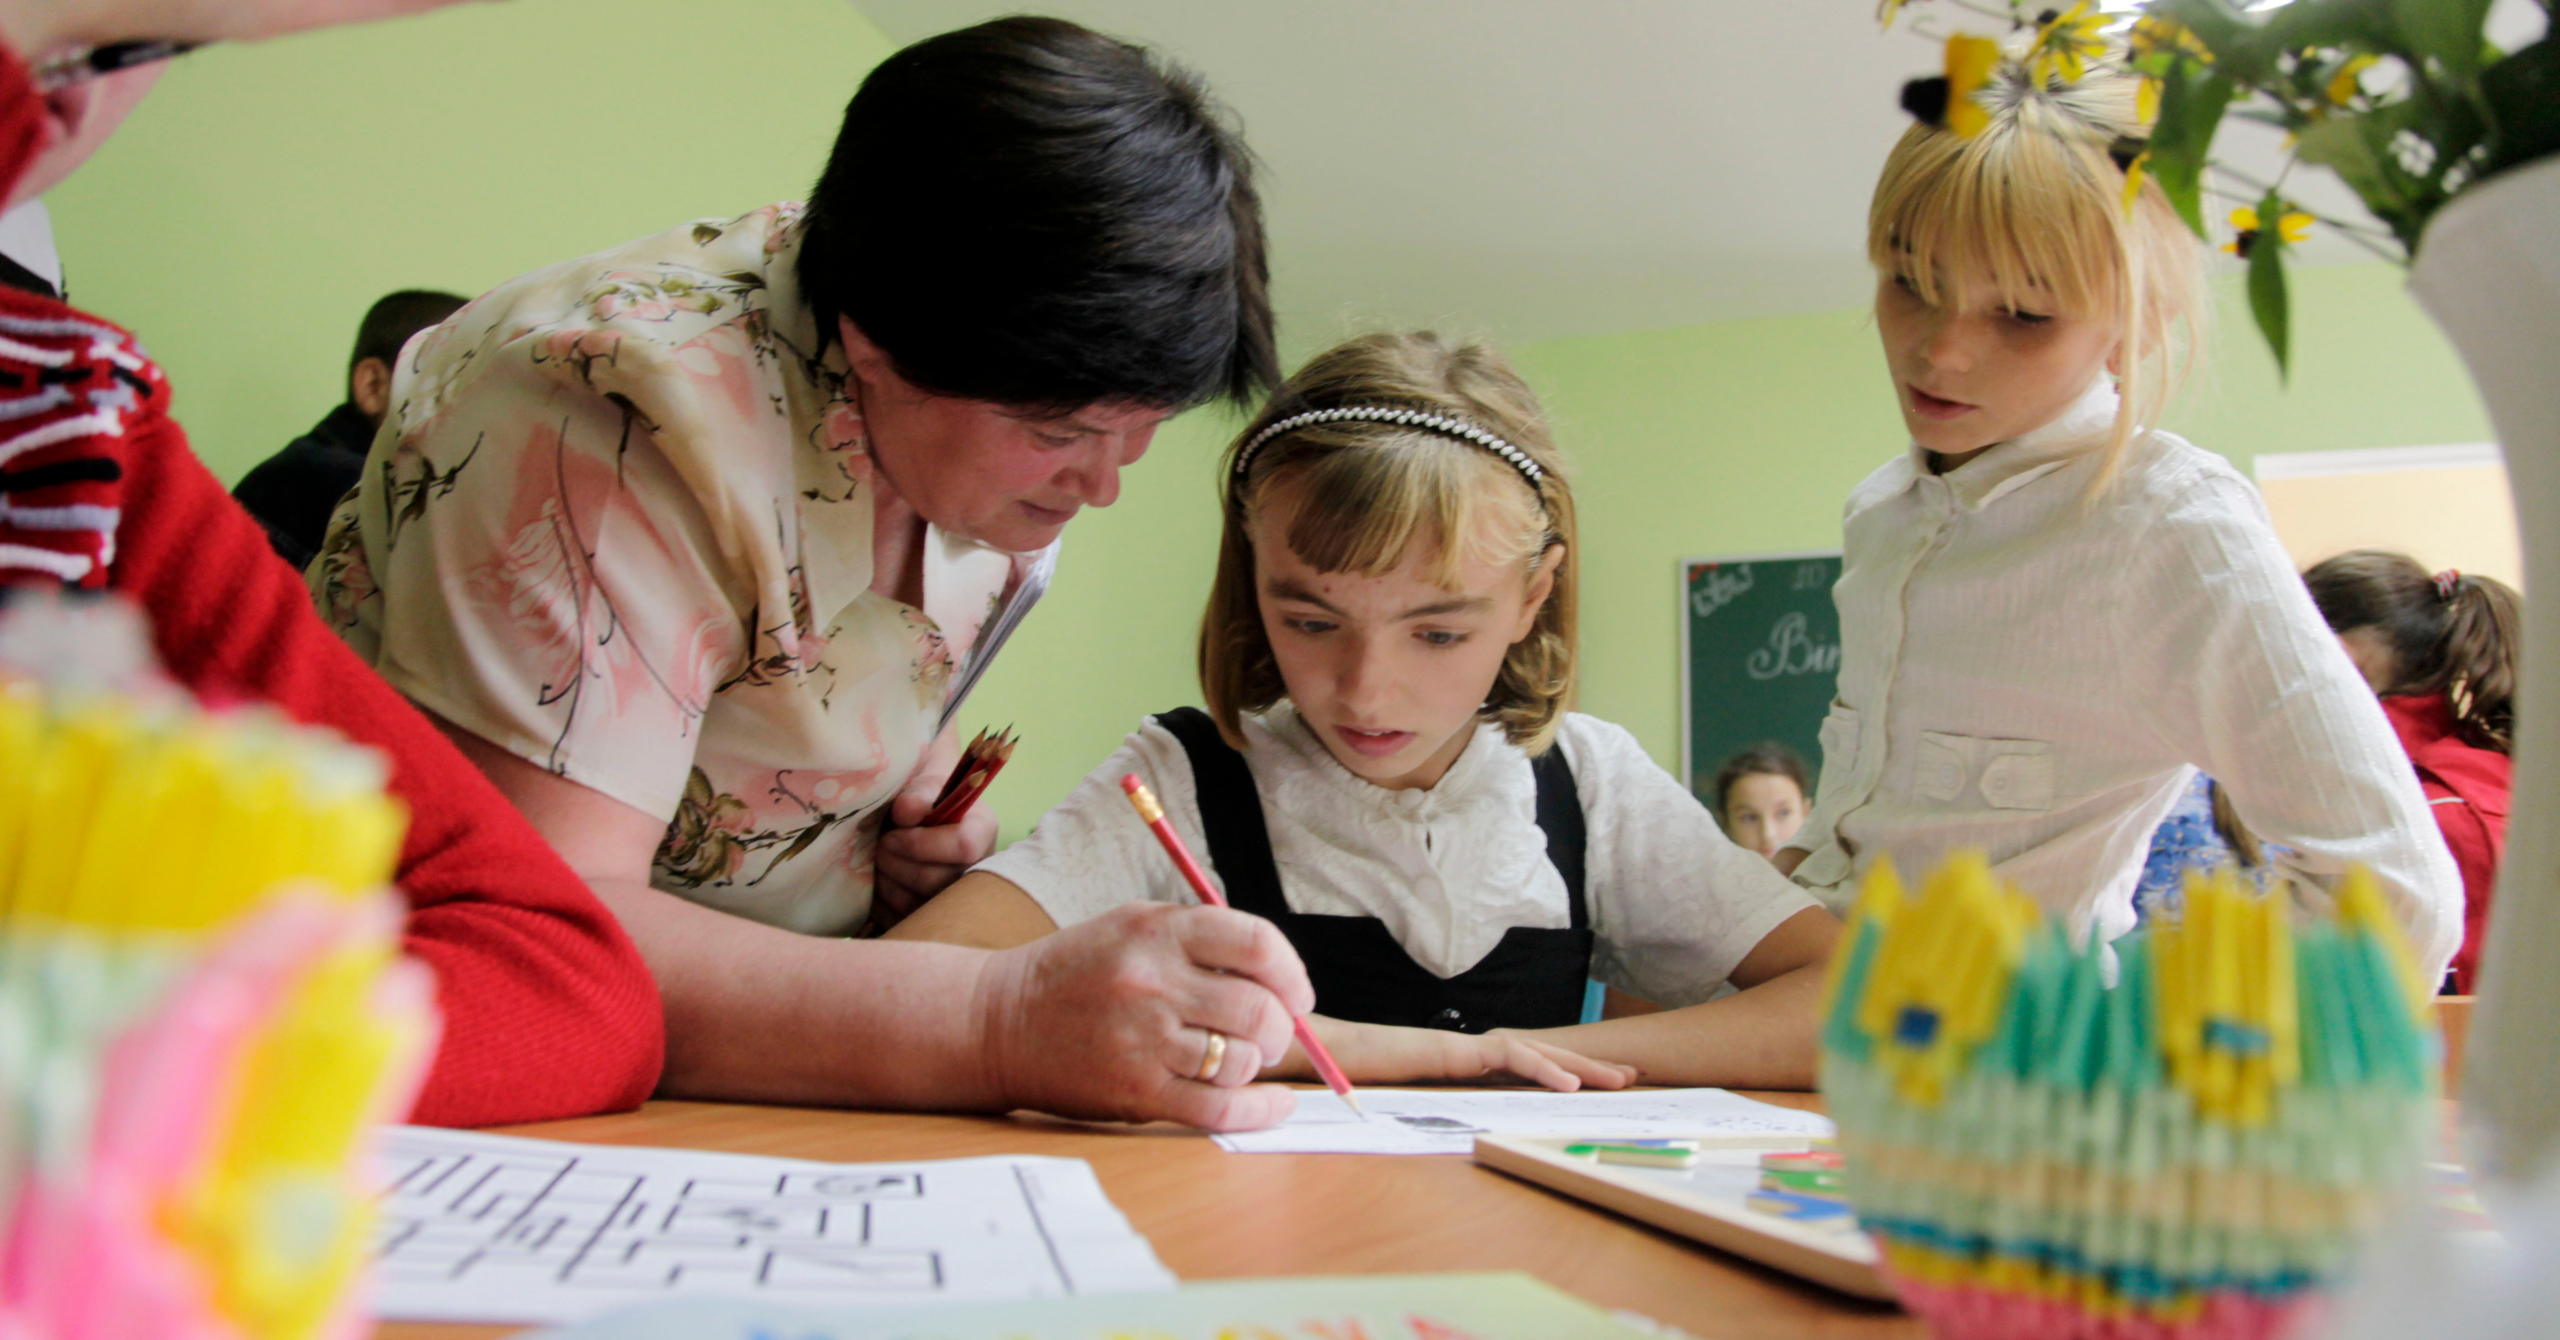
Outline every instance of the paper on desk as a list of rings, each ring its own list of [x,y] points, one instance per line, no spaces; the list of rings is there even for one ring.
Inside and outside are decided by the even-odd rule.
[[[1355,1337],[1378,1340],[1645,1340],[1648,1334],[1523,1274],[1450,1274],[1240,1281],[1188,1286],[1175,1291],[1121,1297],[890,1309],[792,1306],[772,1302],[675,1304],[624,1311],[579,1327],[529,1340],[1094,1340],[1101,1337],[1154,1340],[1241,1340],[1245,1337]]]
[[[1477,1134],[1617,1139],[1719,1136],[1831,1136],[1834,1127],[1827,1117],[1755,1101],[1718,1088],[1561,1093],[1544,1090],[1458,1091],[1363,1088],[1357,1094],[1370,1117],[1365,1121],[1329,1091],[1300,1090],[1295,1114],[1279,1126],[1258,1131],[1215,1136],[1216,1143],[1233,1152],[1299,1153],[1470,1154]]]
[[[1177,1282],[1102,1191],[1088,1163],[1073,1158],[998,1157],[887,1164],[832,1164],[672,1149],[560,1143],[465,1132],[394,1126],[385,1131],[375,1312],[385,1319],[499,1322],[577,1322],[624,1304],[669,1298],[740,1297],[854,1303],[1042,1297],[1167,1289]]]

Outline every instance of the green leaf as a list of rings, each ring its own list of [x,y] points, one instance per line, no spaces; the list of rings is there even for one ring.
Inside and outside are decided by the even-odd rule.
[[[2257,207],[2260,226],[2248,259],[2247,287],[2252,313],[2278,364],[2280,379],[2289,382],[2289,318],[2281,222],[2288,207],[2281,197],[2270,191]]]
[[[2484,27],[2491,0],[2390,0],[2390,12],[2397,35],[2412,53],[2438,62],[2466,84],[2479,71],[2486,51]]]
[[[2270,67],[2281,48],[2271,41],[2267,25],[2255,19],[2226,0],[2155,0],[2145,8],[2149,13],[2176,22],[2190,31],[2212,54],[2217,64],[2227,72],[2234,71],[2245,81],[2254,82],[2261,70]]]
[[[2161,103],[2151,142],[2149,170],[2172,205],[2198,236],[2205,236],[2201,184],[2213,137],[2235,90],[2230,80],[2218,73],[2189,66],[2171,72],[2163,81]]]
[[[2483,176],[2560,152],[2560,36],[2547,36],[2489,67],[2480,78],[2482,94],[2496,120],[2490,155],[2482,167]]]
[[[2263,31],[2273,52],[2289,52],[2312,48],[2342,49],[2355,54],[2403,54],[2404,39],[2387,10],[2405,0],[2325,0],[2299,0],[2271,11]],[[2424,5],[2438,0],[2416,0]]]
[[[2399,128],[2400,113],[2390,108],[2364,116],[2335,115],[2306,126],[2297,137],[2295,152],[2299,160],[2335,171],[2375,215],[2391,226],[2405,248],[2413,249],[2424,220],[2415,214],[2415,183],[2389,155],[2389,141]]]

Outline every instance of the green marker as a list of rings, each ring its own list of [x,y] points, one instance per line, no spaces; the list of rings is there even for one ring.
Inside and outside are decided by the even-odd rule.
[[[1680,1168],[1694,1166],[1700,1144],[1694,1140],[1664,1139],[1640,1139],[1635,1140],[1577,1143],[1565,1145],[1564,1151],[1568,1156],[1596,1158],[1601,1163]]]

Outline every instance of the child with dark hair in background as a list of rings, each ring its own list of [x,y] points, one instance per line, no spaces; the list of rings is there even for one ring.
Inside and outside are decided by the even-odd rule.
[[[362,318],[345,377],[346,398],[307,433],[252,469],[232,490],[233,496],[262,524],[275,551],[297,569],[305,567],[316,553],[338,501],[357,484],[371,441],[389,407],[394,364],[409,338],[449,317],[469,301],[460,295],[430,290],[401,290],[377,299]]]
[[[1806,763],[1794,750],[1775,742],[1764,742],[1740,751],[1727,760],[1716,775],[1713,787],[1714,809],[1731,841],[1769,858],[1801,828],[1810,809],[1811,779]]]
[[[2463,880],[2465,900],[2463,942],[2452,963],[2449,991],[2472,992],[2509,811],[2513,710],[2521,621],[2519,593],[2495,579],[2448,570],[2432,574],[2405,554],[2360,549],[2322,561],[2304,574],[2320,612],[2378,696],[2413,763]]]

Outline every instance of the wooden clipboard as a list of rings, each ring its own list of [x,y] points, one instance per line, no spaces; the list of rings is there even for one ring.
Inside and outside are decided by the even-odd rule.
[[[1750,1209],[1739,1200],[1699,1193],[1686,1185],[1693,1180],[1677,1171],[1605,1164],[1561,1152],[1571,1139],[1479,1135],[1473,1148],[1478,1163],[1717,1248],[1858,1297],[1890,1301],[1896,1296],[1876,1270],[1878,1255],[1872,1240],[1857,1232],[1808,1227]],[[1757,1153],[1809,1148],[1809,1141],[1757,1138],[1749,1147]]]

